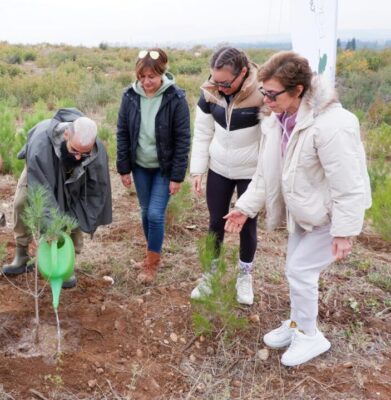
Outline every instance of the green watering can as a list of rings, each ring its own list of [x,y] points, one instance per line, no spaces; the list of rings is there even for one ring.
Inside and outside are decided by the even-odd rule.
[[[67,280],[74,274],[75,252],[73,242],[70,236],[62,232],[58,240],[54,240],[49,243],[45,241],[40,242],[37,253],[38,261],[38,269],[43,277],[50,282],[52,292],[54,309],[57,309],[59,304],[59,299],[63,281]]]

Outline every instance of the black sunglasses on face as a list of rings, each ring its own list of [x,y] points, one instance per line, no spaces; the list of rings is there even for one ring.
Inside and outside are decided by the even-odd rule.
[[[211,81],[212,75],[209,76],[208,81],[210,84],[216,87],[220,87],[226,89],[231,89],[232,87],[232,85],[237,78],[239,77],[240,73],[239,74],[235,76],[233,80],[230,82],[219,82]]]
[[[288,91],[290,89],[285,89],[281,91],[277,92],[267,91],[263,90],[263,87],[262,87],[259,89],[263,96],[267,97],[268,98],[272,101],[276,101],[278,96]]]
[[[90,156],[91,152],[91,150],[88,152],[83,153],[78,151],[77,150],[73,148],[73,147],[69,142],[69,153],[70,153],[74,156],[79,156],[81,160],[85,160],[86,159]]]

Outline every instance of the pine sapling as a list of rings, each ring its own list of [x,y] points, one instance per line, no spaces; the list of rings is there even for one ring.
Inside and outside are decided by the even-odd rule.
[[[70,234],[72,230],[77,227],[76,221],[68,216],[60,213],[58,209],[50,206],[49,196],[46,187],[39,185],[28,188],[27,204],[22,215],[23,222],[31,233],[34,242],[37,249],[41,240],[46,241],[58,240],[64,232]],[[34,289],[27,292],[34,297],[35,307],[35,323],[36,327],[35,336],[35,342],[39,343],[39,326],[40,322],[39,313],[39,297],[43,294],[44,286],[40,291],[38,288],[38,258],[35,256],[30,262],[35,264],[34,272]]]
[[[204,273],[209,277],[210,293],[196,300],[192,301],[194,309],[192,317],[194,330],[197,335],[204,334],[211,334],[215,333],[218,337],[222,334],[228,337],[233,335],[236,330],[246,326],[246,319],[238,316],[237,310],[238,306],[236,299],[236,266],[238,259],[237,249],[228,249],[222,245],[217,258],[216,238],[213,234],[209,234],[199,241],[198,248],[199,259]]]

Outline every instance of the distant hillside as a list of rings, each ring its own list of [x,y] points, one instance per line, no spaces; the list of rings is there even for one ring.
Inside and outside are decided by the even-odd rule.
[[[190,48],[200,44],[208,47],[215,47],[222,44],[231,44],[243,48],[257,48],[288,49],[292,49],[290,33],[280,33],[282,34],[256,35],[247,35],[220,37],[194,40],[183,42],[179,41],[159,42],[159,45],[174,48]],[[345,48],[349,40],[356,39],[356,48],[366,48],[379,49],[391,47],[391,30],[341,30],[336,33],[341,42],[341,47]],[[130,45],[135,47],[155,45],[158,43],[142,42],[144,43],[133,43]],[[128,44],[120,44],[127,46]]]

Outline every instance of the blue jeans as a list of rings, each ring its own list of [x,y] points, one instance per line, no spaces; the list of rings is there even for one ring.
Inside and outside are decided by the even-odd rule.
[[[147,169],[137,165],[132,171],[133,179],[136,189],[141,209],[142,222],[144,232],[147,242],[148,250],[160,253],[163,244],[165,223],[165,213],[169,199],[169,178],[161,176],[160,168]]]

